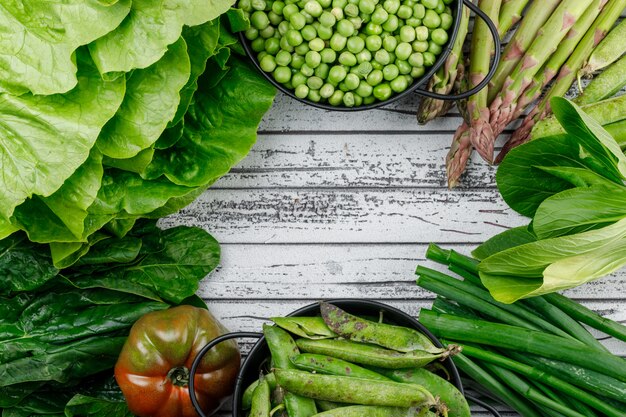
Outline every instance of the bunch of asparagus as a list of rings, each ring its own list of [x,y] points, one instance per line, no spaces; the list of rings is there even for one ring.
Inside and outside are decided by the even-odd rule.
[[[605,63],[619,58],[621,47],[626,47],[624,23],[613,30],[615,41],[620,47],[610,46],[611,54],[617,58],[607,58],[608,52],[600,53],[599,43],[611,29],[626,6],[626,0],[546,0],[530,2],[526,0],[478,0],[478,5],[497,25],[502,39],[518,21],[520,22],[503,52],[495,74],[488,87],[468,99],[465,121],[456,131],[446,161],[449,187],[454,187],[465,169],[473,148],[488,162],[494,162],[494,145],[496,139],[512,121],[523,115],[530,105],[536,103],[520,127],[509,140],[495,161],[499,162],[509,149],[528,140],[533,127],[536,123],[550,114],[549,99],[554,96],[562,96],[568,91],[584,66],[584,75],[596,71]],[[465,72],[467,87],[476,86],[488,72],[493,51],[493,43],[485,24],[476,18],[469,51],[469,63]],[[456,41],[446,64],[431,84],[432,91],[449,92],[462,83],[458,79],[459,68],[464,65],[462,57],[464,36],[460,36]],[[447,107],[437,100],[424,99],[418,111],[418,121],[423,123],[445,113]],[[462,19],[460,25],[468,24]],[[460,34],[468,33],[466,28]]]

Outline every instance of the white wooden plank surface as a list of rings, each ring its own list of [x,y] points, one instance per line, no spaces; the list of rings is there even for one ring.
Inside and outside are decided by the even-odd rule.
[[[201,284],[199,294],[230,330],[258,331],[270,316],[283,315],[320,299],[339,298],[373,299],[384,302],[417,316],[420,308],[429,306],[434,296],[416,286],[414,272],[417,263],[439,269],[443,268],[423,258],[427,244],[432,241],[468,254],[478,244],[506,228],[525,224],[528,220],[510,210],[498,194],[494,177],[496,169],[473,157],[460,189],[446,189],[444,161],[452,134],[461,119],[454,114],[420,127],[413,116],[419,99],[412,97],[379,110],[353,113],[328,112],[308,107],[280,95],[262,123],[258,141],[249,156],[184,211],[161,221],[164,226],[183,224],[202,226],[222,243],[222,265]],[[626,322],[626,295],[623,290],[626,270],[606,278],[571,290],[565,293],[609,318]],[[626,356],[626,344],[598,335],[614,353]],[[244,342],[241,349],[246,353],[252,342]],[[477,411],[475,417],[487,417],[485,413]],[[513,417],[517,414],[504,412],[502,416]],[[227,407],[219,416],[230,415]]]

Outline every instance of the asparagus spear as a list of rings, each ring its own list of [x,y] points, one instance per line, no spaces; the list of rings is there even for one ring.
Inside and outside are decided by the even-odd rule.
[[[555,82],[537,105],[527,116],[505,145],[495,161],[499,163],[511,149],[529,140],[531,132],[535,124],[550,113],[549,100],[555,96],[563,96],[569,89],[576,78],[576,74],[595,47],[606,35],[626,6],[626,0],[609,0],[602,12],[585,35],[567,61],[561,68]]]
[[[518,64],[514,71],[507,78],[503,89],[490,105],[490,121],[493,132],[492,144],[498,134],[503,131],[514,116],[517,99],[541,67],[557,49],[558,45],[564,38],[574,24],[583,14],[593,0],[563,0],[549,19],[529,48],[524,57]]]
[[[528,3],[529,0],[503,0],[499,16],[499,25],[498,29],[501,40],[512,26],[516,24],[521,18],[521,13]]]
[[[501,59],[495,74],[489,84],[489,89],[488,102],[491,103],[503,86],[507,76],[511,73],[523,56],[542,26],[548,19],[550,15],[559,4],[560,0],[544,0],[532,2],[526,14],[522,20],[513,37],[507,45],[503,52]]]
[[[600,13],[608,0],[594,0],[582,16],[572,27],[563,41],[559,45],[556,51],[544,66],[533,79],[532,83],[526,88],[523,95],[519,98],[517,108],[513,118],[519,117],[528,105],[536,100],[540,95],[543,89],[557,74],[559,70],[575,49],[577,45],[587,32]]]
[[[485,88],[468,98],[467,104],[470,123],[469,137],[472,144],[486,161],[491,162],[493,157],[493,147],[489,148],[488,143],[494,143],[490,140],[493,135],[489,121],[488,95],[487,88]],[[471,47],[469,74],[470,86],[476,86],[484,79],[489,70],[493,48],[493,43],[489,29],[485,22],[476,20],[474,26]],[[481,10],[496,23],[498,18],[501,2],[500,0],[480,0],[478,4]]]
[[[626,42],[623,41],[626,36],[626,20],[624,20],[614,28],[611,31],[592,53],[588,61],[581,71],[583,76],[588,75],[605,67],[616,61],[622,55],[626,52]]]
[[[452,90],[457,78],[458,74],[459,65],[462,65],[462,50],[468,30],[470,14],[470,9],[464,6],[459,25],[459,30],[451,51],[445,63],[433,76],[429,81],[428,90],[434,92],[441,94],[447,94]],[[437,117],[446,113],[449,108],[449,101],[425,97],[420,103],[417,113],[418,123],[423,124]]]
[[[622,89],[626,84],[626,55],[603,71],[591,81],[584,90],[582,94],[573,101],[579,105],[584,105],[600,101],[610,97],[614,95]]]
[[[470,139],[469,125],[464,121],[454,134],[454,135],[450,149],[446,157],[446,168],[449,188],[453,188],[457,185],[461,175],[464,171],[472,151],[472,145]]]

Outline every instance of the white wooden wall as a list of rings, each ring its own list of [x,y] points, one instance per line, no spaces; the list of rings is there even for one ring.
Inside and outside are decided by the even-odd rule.
[[[420,263],[433,268],[437,265],[423,258],[427,244],[431,241],[467,254],[478,244],[507,228],[525,224],[528,220],[511,211],[498,195],[494,179],[495,169],[474,156],[460,187],[451,191],[446,188],[444,160],[453,133],[461,119],[453,114],[421,127],[417,124],[414,113],[418,99],[413,97],[377,110],[362,112],[329,112],[309,107],[279,94],[273,107],[262,123],[257,143],[248,157],[186,209],[162,222],[166,226],[183,224],[200,226],[213,234],[222,245],[222,260],[220,268],[202,282],[200,294],[230,330],[258,331],[269,316],[281,315],[320,299],[347,297],[379,300],[417,316],[420,307],[430,306],[433,295],[415,285],[414,269]],[[609,318],[626,321],[626,295],[623,291],[625,272],[565,292]],[[626,344],[606,341],[614,352],[626,356]]]

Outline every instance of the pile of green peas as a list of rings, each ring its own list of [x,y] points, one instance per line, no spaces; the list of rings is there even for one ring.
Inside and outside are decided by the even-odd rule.
[[[239,0],[238,6],[249,18],[251,26],[245,33],[263,71],[271,73],[276,82],[293,91],[296,97],[318,103],[327,103],[333,106],[357,107],[387,100],[393,95],[405,91],[432,66],[448,41],[448,30],[452,27],[453,19],[449,4],[454,0]]]

